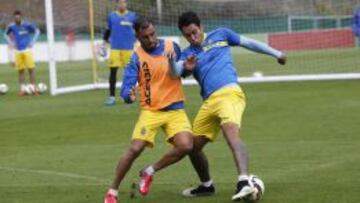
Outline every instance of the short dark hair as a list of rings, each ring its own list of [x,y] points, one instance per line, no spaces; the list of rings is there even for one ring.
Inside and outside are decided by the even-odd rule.
[[[134,29],[136,33],[138,33],[142,30],[146,29],[147,28],[151,25],[153,25],[153,23],[150,19],[143,17],[138,17],[133,26]]]
[[[178,19],[178,26],[179,30],[182,30],[182,28],[191,25],[189,24],[194,24],[200,27],[201,23],[200,19],[196,13],[192,11],[188,11],[181,14]]]
[[[13,15],[21,15],[22,14],[20,10],[15,10],[13,13]]]

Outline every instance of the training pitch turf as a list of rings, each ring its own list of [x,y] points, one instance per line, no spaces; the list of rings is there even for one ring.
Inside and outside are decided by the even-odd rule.
[[[351,203],[360,202],[359,190],[360,146],[360,107],[359,80],[348,81],[275,83],[269,84],[246,84],[242,86],[247,94],[248,105],[243,122],[242,136],[247,145],[250,156],[250,170],[264,180],[266,187],[263,203]],[[0,97],[0,202],[13,203],[78,203],[101,202],[107,187],[112,177],[115,164],[119,156],[126,148],[139,110],[138,105],[126,105],[121,102],[111,108],[103,106],[106,91],[92,91],[52,97],[47,94],[36,97],[17,97],[14,91]],[[151,203],[186,202],[202,203],[215,202],[230,202],[231,196],[235,189],[236,175],[232,157],[222,137],[207,146],[206,151],[210,161],[211,172],[216,185],[216,196],[191,199],[181,197],[180,190],[197,183],[197,179],[187,159],[157,174],[150,194],[146,197],[129,198],[130,184],[138,179],[138,172],[143,166],[156,159],[170,147],[163,142],[163,135],[159,134],[155,148],[146,151],[136,162],[120,188],[120,202],[147,202]],[[193,119],[201,103],[196,86],[185,88],[188,114]]]

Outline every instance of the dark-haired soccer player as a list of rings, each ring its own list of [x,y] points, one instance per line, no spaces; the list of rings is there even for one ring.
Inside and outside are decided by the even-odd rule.
[[[129,148],[119,160],[113,182],[109,189],[105,198],[105,203],[117,203],[118,189],[121,182],[136,158],[142,153],[145,148],[154,146],[154,139],[160,127],[164,130],[166,137],[166,141],[174,146],[156,163],[141,170],[141,181],[139,187],[139,192],[143,195],[147,194],[155,172],[180,160],[192,149],[193,143],[193,138],[191,132],[191,125],[184,110],[184,96],[180,78],[175,78],[171,77],[170,72],[168,56],[175,56],[178,60],[181,54],[180,49],[176,44],[168,40],[159,40],[156,35],[156,31],[152,22],[144,18],[139,18],[134,25],[136,36],[142,47],[138,47],[132,56],[130,64],[126,67],[123,79],[123,85],[121,89],[121,95],[127,104],[135,101],[136,97],[136,82],[139,86],[139,90],[141,110],[139,118],[132,135],[132,140]]]
[[[239,200],[254,192],[254,187],[249,180],[248,159],[245,145],[241,140],[239,136],[239,130],[241,126],[242,115],[245,108],[245,96],[238,84],[236,69],[232,59],[230,48],[233,46],[240,46],[249,49],[253,51],[270,55],[277,59],[278,63],[284,65],[287,59],[283,53],[264,44],[237,34],[232,30],[225,28],[219,28],[205,34],[199,18],[195,12],[186,12],[179,17],[178,26],[183,35],[191,45],[183,51],[180,61],[173,65],[173,72],[178,75],[185,74],[192,74],[199,84],[201,88],[201,95],[204,101],[193,123],[194,143],[194,147],[191,153],[189,154],[191,162],[201,180],[202,184],[194,188],[189,188],[183,191],[183,196],[197,196],[210,195],[214,193],[215,189],[209,173],[208,162],[206,157],[202,150],[207,143],[215,140],[220,129],[221,129],[232,153],[237,168],[238,176],[236,191],[231,200]],[[184,66],[184,61],[187,61]]]
[[[115,97],[115,93],[117,77],[117,72],[119,68],[124,68],[129,63],[133,50],[135,42],[135,35],[133,29],[133,24],[137,17],[136,13],[128,10],[127,5],[127,0],[118,0],[117,11],[110,13],[107,20],[107,24],[108,28],[104,34],[103,39],[106,42],[110,43],[111,47],[109,62],[110,71],[109,80],[109,96],[106,100],[104,104],[110,106],[115,105],[116,101]]]
[[[38,28],[37,28],[35,24],[27,20],[22,20],[22,13],[19,11],[14,11],[14,22],[8,25],[5,31],[4,36],[9,45],[15,49],[15,66],[18,72],[18,78],[20,86],[19,96],[23,96],[26,95],[25,88],[25,70],[27,69],[29,73],[30,79],[30,83],[32,88],[32,92],[36,95],[38,94],[36,89],[35,78],[35,65],[31,49],[33,45],[36,41],[38,37],[40,32]]]

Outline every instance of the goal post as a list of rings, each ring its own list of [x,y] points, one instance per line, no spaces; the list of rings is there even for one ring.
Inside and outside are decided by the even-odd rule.
[[[94,32],[93,0],[88,0],[89,22],[90,42],[91,52],[92,56],[88,59],[91,60],[92,77],[92,81],[87,84],[75,85],[71,85],[63,87],[58,87],[58,77],[56,65],[55,48],[55,36],[54,27],[53,4],[53,0],[45,0],[46,18],[47,37],[49,60],[48,58],[49,64],[49,73],[50,93],[53,95],[82,91],[90,90],[98,88],[105,88],[107,85],[97,85],[97,67],[95,51],[94,44],[95,39]]]

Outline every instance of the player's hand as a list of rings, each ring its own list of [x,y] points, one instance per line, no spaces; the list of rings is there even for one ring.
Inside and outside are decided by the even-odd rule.
[[[135,86],[131,88],[130,93],[130,98],[131,102],[134,102],[136,99],[137,91],[137,87]]]
[[[287,63],[287,57],[284,55],[279,58],[277,60],[279,64],[284,65]]]
[[[192,55],[193,56],[189,56],[185,61],[184,64],[184,69],[189,71],[193,71],[195,68],[197,60],[196,56]]]
[[[176,57],[176,53],[174,51],[172,51],[168,53],[167,52],[166,57],[170,60],[177,58]]]
[[[17,45],[13,43],[9,44],[8,43],[9,49],[11,49],[17,50]]]

